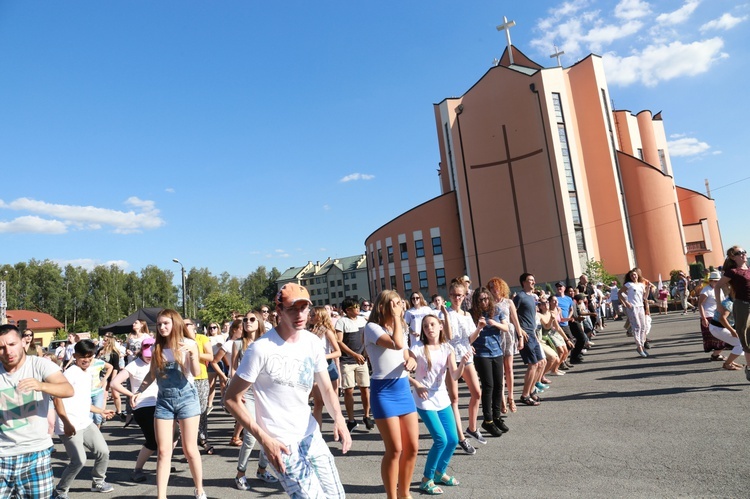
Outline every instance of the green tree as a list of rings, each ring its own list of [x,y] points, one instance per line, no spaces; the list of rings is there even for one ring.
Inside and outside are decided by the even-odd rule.
[[[174,276],[173,272],[168,270],[163,270],[153,265],[150,265],[141,270],[142,295],[140,307],[163,307],[176,308],[178,301],[178,288],[172,284]]]
[[[186,277],[187,312],[192,317],[197,317],[199,311],[205,307],[207,297],[213,293],[219,291],[219,281],[217,277],[213,276],[207,268],[191,268]]]
[[[590,282],[595,284],[598,283],[602,283],[608,286],[612,281],[616,281],[618,286],[620,285],[619,279],[614,275],[609,273],[605,268],[604,261],[599,261],[592,259],[587,262],[584,272],[588,277]]]
[[[198,312],[199,319],[202,323],[215,322],[220,323],[231,318],[231,314],[232,310],[245,311],[250,308],[250,304],[244,300],[240,294],[236,293],[228,293],[214,292],[207,297],[204,308]]]
[[[74,267],[71,265],[66,265],[64,272],[63,283],[64,289],[62,321],[66,330],[70,330],[74,332],[82,332],[77,327],[77,323],[82,313],[88,292],[88,274],[86,270],[81,267]]]

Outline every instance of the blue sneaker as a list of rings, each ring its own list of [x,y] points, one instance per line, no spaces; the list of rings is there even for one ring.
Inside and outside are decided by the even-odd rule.
[[[536,388],[539,393],[543,392],[550,386],[546,385],[545,385],[539,382],[538,381],[535,385]]]

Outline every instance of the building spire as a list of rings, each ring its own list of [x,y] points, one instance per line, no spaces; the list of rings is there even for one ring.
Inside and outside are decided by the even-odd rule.
[[[557,49],[559,48],[555,45],[554,46],[555,53],[551,54],[549,58],[556,58],[558,67],[562,67],[560,59],[560,56],[564,54],[565,52]]]
[[[510,60],[510,65],[514,64],[513,58],[512,45],[510,34],[510,28],[515,26],[515,21],[509,21],[505,15],[503,18],[504,21],[503,24],[496,26],[496,28],[499,32],[505,30],[508,48],[508,52]]]

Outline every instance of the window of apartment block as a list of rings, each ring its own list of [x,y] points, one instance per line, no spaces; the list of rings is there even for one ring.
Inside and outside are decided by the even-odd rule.
[[[420,289],[428,289],[429,285],[428,284],[427,271],[419,271],[418,273],[419,281],[419,285]]]
[[[357,284],[355,283],[351,285],[351,289],[353,290],[357,290]]]
[[[642,162],[644,158],[643,154],[643,150],[642,148],[638,148],[637,151],[637,156]]]
[[[409,273],[405,273],[403,276],[404,284],[404,289],[405,293],[410,293],[412,290],[412,286],[411,277]]]
[[[437,236],[439,237],[433,237],[432,240],[433,251],[433,255],[440,255],[443,253],[442,246],[441,237]]]
[[[394,261],[394,253],[393,246],[388,246],[387,249],[387,257],[388,263],[393,263]]]
[[[435,269],[436,279],[436,283],[438,287],[442,287],[446,285],[445,269],[443,268],[437,268]]]
[[[343,298],[343,293],[344,292],[340,291],[338,293],[338,298]]]
[[[350,289],[350,285],[346,285],[345,287],[345,291],[349,291]]]
[[[378,257],[378,265],[382,265],[383,264],[382,253],[382,249],[380,248],[379,247],[377,251]]]
[[[340,279],[338,280],[337,281],[337,285],[340,286],[342,285],[342,280]]]
[[[385,277],[381,277],[381,289],[385,289]]]
[[[371,251],[370,256],[371,262],[371,266],[374,267],[375,265],[374,253],[375,252]]]
[[[408,260],[408,250],[407,243],[403,242],[405,243],[399,243],[400,252],[401,258],[401,260]]]
[[[424,257],[425,255],[424,247],[424,243],[421,239],[415,241],[415,251],[416,257]]]
[[[390,275],[390,285],[392,290],[397,290],[396,278],[397,277],[392,275],[391,277]]]

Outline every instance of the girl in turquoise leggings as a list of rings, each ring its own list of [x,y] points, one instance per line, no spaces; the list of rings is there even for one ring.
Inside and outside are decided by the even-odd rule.
[[[458,441],[456,425],[449,395],[445,385],[446,371],[450,372],[451,377],[456,380],[461,377],[466,362],[470,360],[470,353],[466,353],[457,367],[453,349],[447,341],[443,327],[450,328],[449,321],[443,322],[434,315],[428,315],[423,318],[421,328],[421,344],[411,348],[417,359],[416,377],[410,379],[412,385],[415,389],[413,393],[417,411],[433,439],[433,444],[428,454],[420,490],[430,495],[443,494],[440,485],[455,486],[460,482],[454,477],[446,474],[447,468]]]

